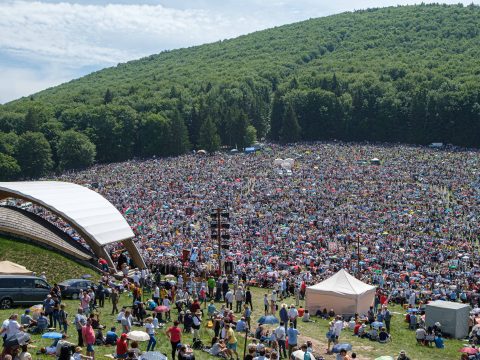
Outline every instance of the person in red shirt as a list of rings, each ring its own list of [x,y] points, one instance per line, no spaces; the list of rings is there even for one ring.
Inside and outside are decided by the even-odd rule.
[[[175,360],[175,355],[177,348],[178,345],[181,341],[181,329],[178,327],[179,323],[178,321],[174,321],[174,322],[173,326],[167,329],[166,334],[169,339],[171,343],[172,349],[172,360]]]
[[[90,318],[88,318],[86,323],[87,324],[82,327],[82,335],[84,343],[85,344],[87,345],[87,356],[94,358],[94,351],[95,337],[95,333],[92,326],[92,322]]]
[[[198,300],[199,299],[195,299],[193,303],[192,303],[190,307],[190,312],[191,310],[192,314],[195,314],[199,309],[200,311],[201,305]]]
[[[354,335],[358,335],[359,329],[361,327],[361,323],[357,322],[354,327]]]
[[[119,339],[117,340],[116,347],[116,352],[117,358],[123,359],[127,358],[128,346],[127,338],[127,334],[123,333]]]

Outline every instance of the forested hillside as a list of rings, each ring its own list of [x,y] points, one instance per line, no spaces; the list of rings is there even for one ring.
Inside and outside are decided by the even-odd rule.
[[[201,148],[211,151],[222,145],[242,147],[252,142],[255,137],[285,142],[334,139],[384,141],[413,143],[446,142],[469,147],[480,146],[480,6],[419,5],[366,10],[315,19],[258,32],[237,38],[196,47],[165,52],[93,73],[82,78],[0,107],[0,178],[9,179],[21,176],[34,177],[42,175],[53,169],[67,169],[91,165],[92,161],[107,162],[124,160],[136,156],[170,156]]]

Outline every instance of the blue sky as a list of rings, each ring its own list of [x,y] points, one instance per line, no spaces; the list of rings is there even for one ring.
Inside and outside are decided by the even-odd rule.
[[[159,52],[163,50],[196,45],[233,37],[263,29],[316,17],[371,7],[412,4],[420,1],[398,0],[237,0],[118,0],[113,1],[97,0],[0,0],[0,104],[79,77],[99,69]],[[446,3],[462,3],[466,5],[473,2],[453,0]],[[480,0],[473,0],[478,4]]]

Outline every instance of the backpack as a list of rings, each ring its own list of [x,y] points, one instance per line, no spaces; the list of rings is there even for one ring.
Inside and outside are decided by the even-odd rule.
[[[71,357],[73,353],[72,350],[72,345],[67,344],[69,343],[63,343],[60,350],[60,356],[59,354],[58,360],[70,360]]]
[[[304,360],[311,360],[311,356],[309,352],[307,350],[304,354]]]
[[[199,339],[195,339],[192,345],[192,348],[196,350],[203,350],[204,346],[202,341]]]

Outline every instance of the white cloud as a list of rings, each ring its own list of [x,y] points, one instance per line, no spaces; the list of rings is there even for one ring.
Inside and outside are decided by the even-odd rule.
[[[108,1],[104,0],[0,0],[0,60],[2,75],[0,87],[0,102],[10,100],[22,95],[27,95],[43,88],[82,75],[81,69],[87,67],[96,69],[170,49],[195,45],[228,38],[278,25],[349,10],[419,2],[407,0],[339,0],[330,2],[318,0],[119,0]],[[14,63],[10,68],[5,63],[5,58],[18,60],[24,67]],[[446,0],[456,4],[459,0]],[[469,1],[460,1],[468,5]]]
[[[70,72],[58,69],[53,69],[46,73],[37,71],[33,69],[25,68],[10,67],[0,66],[0,74],[2,74],[0,84],[0,103],[16,99],[59,84],[71,80],[73,74]]]

